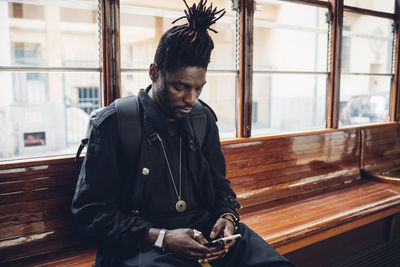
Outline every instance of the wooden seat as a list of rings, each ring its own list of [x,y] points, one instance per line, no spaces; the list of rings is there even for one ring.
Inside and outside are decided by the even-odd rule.
[[[239,211],[242,221],[252,228],[281,253],[286,254],[368,224],[400,213],[400,183],[385,183],[363,177],[361,170],[379,170],[398,169],[400,165],[400,129],[397,124],[390,127],[371,127],[363,129],[346,129],[338,131],[299,136],[254,139],[249,142],[229,144],[223,146],[227,161],[227,174],[243,208]]]
[[[280,252],[287,255],[363,227],[385,220],[380,226],[385,228],[377,234],[390,233],[391,238],[400,236],[399,226],[400,218],[400,186],[397,180],[377,179],[372,174],[386,175],[398,173],[400,164],[400,124],[393,124],[393,126],[377,126],[360,129],[348,129],[309,134],[263,138],[256,138],[226,142],[222,146],[227,161],[227,175],[242,207],[239,211],[242,221],[253,229]],[[80,166],[74,162],[72,157],[47,160],[35,159],[21,163],[16,162],[0,163],[0,266],[91,266],[95,258],[95,245],[89,243],[75,227],[70,215],[70,207]]]
[[[70,206],[75,187],[80,165],[73,163],[73,158],[56,159],[51,161],[33,160],[22,163],[3,163],[0,172],[0,266],[36,266],[44,264],[49,266],[81,264],[87,261],[87,266],[91,266],[95,257],[93,246],[84,240],[73,224],[70,213]]]
[[[242,221],[259,234],[268,242],[280,252],[284,254],[305,246],[309,245],[363,225],[386,217],[400,212],[400,187],[371,181],[362,181],[345,188],[337,190],[319,194],[313,197],[309,197],[298,200],[267,204],[263,206],[253,207],[240,212]]]

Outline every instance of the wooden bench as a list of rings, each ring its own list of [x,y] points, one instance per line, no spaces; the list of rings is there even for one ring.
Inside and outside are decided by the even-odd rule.
[[[352,230],[389,218],[389,222],[381,223],[393,225],[400,211],[400,183],[385,183],[362,176],[360,170],[377,171],[398,170],[400,165],[400,126],[394,125],[389,127],[370,127],[363,129],[350,129],[303,136],[256,139],[250,142],[228,144],[223,147],[227,160],[228,176],[243,208],[240,212],[242,221],[258,233],[281,253],[287,255],[295,251]],[[329,263],[333,256],[351,254],[360,246],[346,252],[344,247],[342,253],[334,253],[320,262],[317,266]],[[302,265],[294,256],[292,260],[297,264]],[[319,249],[315,249],[314,253],[318,254]],[[377,223],[375,227],[382,227]]]
[[[227,174],[242,206],[240,212],[242,220],[259,234],[280,252],[288,256],[341,235],[369,225],[375,227],[387,227],[387,223],[393,226],[393,219],[400,211],[400,185],[374,180],[369,176],[361,177],[360,169],[371,173],[395,171],[400,162],[400,126],[396,124],[390,127],[379,126],[362,129],[350,129],[293,136],[284,136],[225,142],[223,148],[227,163]],[[0,163],[0,265],[47,266],[89,266],[94,262],[95,250],[93,245],[86,242],[75,228],[69,214],[69,210],[80,165],[73,163],[73,157],[50,160],[32,160],[21,163]],[[382,159],[382,155],[389,157],[390,161]],[[298,263],[296,257],[289,257]]]
[[[65,159],[57,159],[49,161],[33,160],[21,163],[2,163],[0,173],[0,266],[37,266],[46,263],[50,266],[63,266],[86,263],[89,267],[95,258],[95,251],[83,240],[72,222],[70,214],[70,206],[81,164],[75,164],[72,157]]]

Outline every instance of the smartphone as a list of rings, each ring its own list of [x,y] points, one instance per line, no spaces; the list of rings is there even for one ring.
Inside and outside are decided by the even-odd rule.
[[[241,236],[241,234],[236,234],[234,235],[217,239],[202,245],[209,247],[216,247],[220,246],[222,247],[226,242],[231,240],[240,238]]]

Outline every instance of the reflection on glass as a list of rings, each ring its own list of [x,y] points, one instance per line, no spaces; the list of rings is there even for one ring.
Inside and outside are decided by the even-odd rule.
[[[341,75],[340,107],[339,118],[339,126],[357,125],[362,124],[380,123],[389,121],[390,117],[389,110],[391,81],[392,77],[383,76],[349,75]]]
[[[255,74],[253,78],[253,99],[252,122],[252,136],[260,135],[309,130],[325,128],[326,123],[325,119],[326,107],[326,93],[327,75],[299,75],[277,74],[273,75],[259,74]]]
[[[287,70],[310,71],[327,71],[327,39],[328,25],[326,21],[326,17],[327,9],[279,1],[269,1],[262,4],[261,10],[255,12],[254,33],[254,45],[253,52],[254,56],[253,60],[255,69],[260,70]]]
[[[394,13],[395,1],[396,0],[368,0],[370,1],[362,0],[344,0],[344,5],[346,5],[361,8],[368,9],[376,11],[380,11],[385,12]]]
[[[0,2],[0,33],[2,37],[0,40],[0,65],[7,66],[19,66],[23,65],[32,66],[68,66],[72,67],[76,66],[95,67],[99,67],[99,50],[97,16],[98,10],[98,5],[96,0],[90,1],[20,1]]]
[[[66,154],[75,152],[80,141],[85,135],[90,112],[100,106],[99,73],[76,73],[72,72],[64,73],[4,72],[0,72],[0,79],[2,83],[2,90],[0,90],[0,125],[0,160]]]
[[[375,17],[346,12],[344,14],[344,20],[342,44],[342,72],[376,73],[391,73],[393,42],[393,38],[392,27],[393,21],[389,19]]]

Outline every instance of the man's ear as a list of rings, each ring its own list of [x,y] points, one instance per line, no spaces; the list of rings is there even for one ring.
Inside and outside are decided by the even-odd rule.
[[[155,63],[152,63],[150,66],[149,70],[149,74],[150,78],[152,81],[152,82],[156,82],[158,80],[160,73],[160,71],[158,67]]]

